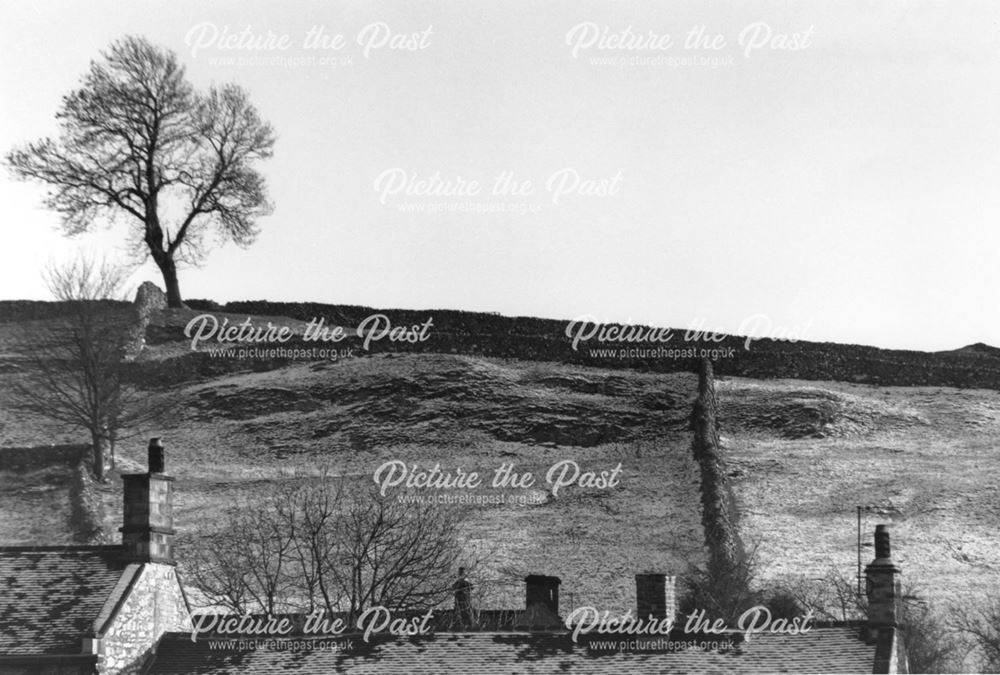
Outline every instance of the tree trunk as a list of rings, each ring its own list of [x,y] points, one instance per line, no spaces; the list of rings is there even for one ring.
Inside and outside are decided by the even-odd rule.
[[[176,266],[174,260],[166,254],[154,259],[162,273],[165,285],[168,307],[173,308],[180,308],[184,307],[178,284]]]
[[[92,473],[97,481],[103,482],[105,476],[104,469],[105,447],[106,440],[100,432],[94,431],[92,434]]]

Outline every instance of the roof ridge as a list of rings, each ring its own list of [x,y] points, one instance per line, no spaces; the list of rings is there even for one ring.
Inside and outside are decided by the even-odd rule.
[[[111,621],[117,614],[121,606],[142,574],[145,563],[130,563],[123,570],[116,584],[109,592],[98,614],[94,620],[91,629],[94,636],[102,637]]]

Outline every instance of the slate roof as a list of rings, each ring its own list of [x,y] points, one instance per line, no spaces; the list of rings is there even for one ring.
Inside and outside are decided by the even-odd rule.
[[[120,546],[63,546],[59,547],[0,547],[0,655],[35,655],[80,654],[83,636],[95,634],[95,624],[106,605],[114,606],[115,594],[126,591],[127,566],[120,561],[122,550]]]
[[[691,645],[681,651],[646,651],[614,652],[590,650],[583,641],[574,645],[566,632],[525,633],[513,632],[438,633],[418,638],[375,639],[367,645],[356,636],[280,638],[263,648],[241,650],[223,638],[201,638],[193,643],[188,633],[170,633],[163,636],[148,674],[227,675],[240,673],[305,675],[338,673],[365,674],[436,675],[443,673],[474,673],[481,675],[508,673],[531,674],[678,673],[871,673],[876,649],[859,639],[859,628],[846,625],[813,629],[804,635],[758,635],[728,651],[710,651]],[[344,651],[319,648],[322,643],[353,641],[352,647]],[[262,646],[269,638],[257,638]]]

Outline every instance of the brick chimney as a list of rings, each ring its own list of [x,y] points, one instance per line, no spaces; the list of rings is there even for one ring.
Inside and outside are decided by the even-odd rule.
[[[637,619],[647,619],[651,616],[657,620],[673,616],[676,612],[675,599],[675,577],[657,573],[643,573],[635,575],[637,612]]]
[[[173,477],[165,475],[164,449],[159,438],[152,438],[148,447],[148,473],[122,475],[124,485],[123,508],[122,544],[125,550],[124,557],[127,562],[151,562],[173,564],[173,540],[174,536],[172,506]]]

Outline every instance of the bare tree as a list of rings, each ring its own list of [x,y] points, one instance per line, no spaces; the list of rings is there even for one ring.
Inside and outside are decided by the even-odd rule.
[[[403,504],[390,497],[384,497],[372,486],[368,491],[367,498],[352,500],[342,522],[344,547],[341,566],[335,575],[342,596],[348,598],[351,617],[370,606],[383,605],[401,611],[422,609],[434,606],[450,594],[461,550],[458,543],[459,523],[455,510],[432,504]]]
[[[51,264],[43,275],[52,293],[61,303],[62,314],[55,319],[24,324],[27,370],[24,377],[14,383],[15,406],[21,410],[72,428],[83,429],[90,435],[92,449],[92,472],[97,480],[103,480],[105,460],[109,452],[113,458],[115,441],[136,425],[158,418],[167,410],[159,401],[141,393],[128,382],[124,354],[132,318],[130,308],[113,300],[120,298],[127,273],[122,267],[85,255],[63,264]]]
[[[898,621],[908,662],[908,670],[912,673],[930,673],[963,672],[959,662],[961,649],[956,631],[945,623],[939,612],[932,607],[914,582],[909,582],[903,586],[898,609]],[[786,582],[782,588],[786,589],[804,609],[810,609],[818,618],[827,620],[862,622],[868,619],[868,599],[864,594],[859,595],[855,578],[832,566],[824,579],[810,581],[802,579],[797,582]]]
[[[774,588],[794,599],[795,603],[805,611],[810,609],[819,620],[847,622],[858,622],[866,619],[868,613],[867,598],[864,594],[859,594],[857,579],[839,567],[831,565],[824,577],[811,579],[792,575],[774,583]]]
[[[949,629],[945,622],[925,598],[919,590],[912,586],[904,587],[901,609],[900,625],[910,673],[938,673],[963,672],[964,668],[960,665],[961,648],[955,632]]]
[[[198,549],[199,559],[194,567],[194,582],[210,602],[241,614],[257,610],[273,614],[295,607],[293,556],[292,551],[294,532],[285,528],[284,520],[271,509],[279,500],[272,497],[252,506],[245,504],[228,512],[224,531],[209,541],[203,541]]]
[[[971,651],[979,660],[979,672],[1000,673],[1000,597],[994,594],[984,598],[977,604],[968,604],[955,608],[951,621],[952,628],[967,639]]]
[[[190,542],[188,577],[209,603],[238,612],[317,611],[345,613],[351,621],[369,607],[383,606],[399,613],[435,607],[451,595],[459,562],[468,567],[460,541],[461,512],[434,504],[409,504],[379,494],[378,490],[357,487],[351,481],[326,477],[309,485],[297,484],[274,487],[265,498],[238,505],[229,512],[222,531],[200,542]]]
[[[111,300],[127,300],[126,284],[130,271],[124,266],[113,262],[108,259],[82,253],[64,262],[50,261],[42,272],[42,276],[50,293],[56,301],[67,302]]]
[[[6,159],[17,178],[37,180],[52,187],[44,203],[62,215],[65,232],[72,236],[92,229],[104,217],[123,218],[132,224],[130,239],[143,260],[150,255],[163,275],[169,307],[182,307],[176,262],[198,262],[205,253],[205,234],[213,228],[222,241],[229,239],[240,245],[250,245],[257,234],[256,219],[271,212],[263,177],[254,169],[255,161],[271,157],[274,138],[272,127],[262,120],[243,89],[229,83],[202,93],[195,92],[173,52],[153,46],[143,38],[129,36],[112,44],[101,61],[93,61],[79,88],[66,95],[56,116],[62,128],[58,142],[47,138],[10,152]],[[167,211],[178,216],[168,220]]]

